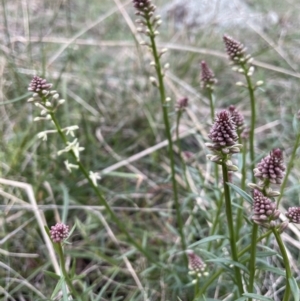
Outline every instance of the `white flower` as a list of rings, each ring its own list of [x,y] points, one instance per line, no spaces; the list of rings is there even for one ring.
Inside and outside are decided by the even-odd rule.
[[[48,114],[44,117],[36,117],[35,116],[34,121],[46,120],[50,120],[51,118],[52,117]]]
[[[38,139],[42,139],[43,141],[47,141],[47,132],[45,131],[43,132],[41,132],[37,134]]]
[[[74,137],[74,131],[79,129],[80,128],[76,125],[72,125],[74,126],[70,126],[63,129],[63,131],[66,131],[66,135],[72,135],[70,136]]]
[[[98,186],[97,181],[98,180],[102,179],[101,178],[99,174],[99,173],[90,171],[89,173],[89,177],[93,183],[95,185],[93,186]]]
[[[71,173],[72,171],[72,167],[73,169],[77,169],[80,167],[78,165],[72,164],[68,162],[68,160],[64,161],[65,166],[67,170]]]
[[[74,154],[78,162],[79,160],[79,156],[80,152],[84,150],[84,147],[80,147],[78,141],[77,143],[77,138],[72,142],[67,142],[67,146],[62,150],[58,151],[57,154],[58,156],[65,152],[73,151]]]
[[[53,133],[57,133],[57,130],[46,130],[48,131],[43,131],[37,134],[37,136],[38,138],[44,140],[42,141],[47,141],[47,135]]]

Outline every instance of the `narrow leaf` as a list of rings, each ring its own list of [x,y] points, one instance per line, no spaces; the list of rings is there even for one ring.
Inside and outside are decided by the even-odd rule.
[[[210,236],[202,239],[201,240],[194,243],[189,246],[189,248],[192,248],[201,244],[202,244],[215,240],[221,239],[225,239],[226,237],[222,235],[212,235],[214,236]]]
[[[266,297],[256,294],[252,293],[246,293],[242,295],[244,296],[255,299],[255,300],[268,301],[273,301],[273,299]]]
[[[288,279],[288,280],[292,293],[294,297],[294,300],[300,300],[299,289],[296,279],[293,277],[289,278]]]
[[[252,205],[253,202],[252,197],[240,188],[233,184],[228,182],[227,185],[229,186],[244,199],[250,204]]]

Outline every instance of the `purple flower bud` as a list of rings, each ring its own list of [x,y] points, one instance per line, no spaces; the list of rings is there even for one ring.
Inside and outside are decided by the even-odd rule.
[[[245,50],[246,50],[243,44],[238,41],[235,40],[231,37],[227,35],[224,35],[223,38],[225,45],[226,51],[230,59],[236,63],[244,62],[246,61]]]
[[[187,253],[188,259],[188,267],[191,272],[197,272],[195,273],[204,272],[206,268],[206,265],[199,256],[195,254],[192,250],[189,250],[185,253]]]
[[[217,81],[213,72],[208,66],[206,62],[204,61],[202,61],[201,64],[201,75],[200,80],[202,89],[203,88],[209,88],[216,83],[217,83]]]
[[[68,237],[69,233],[69,226],[66,225],[62,223],[57,223],[56,225],[51,227],[50,234],[52,241],[56,243],[60,243],[61,242]]]
[[[262,159],[260,163],[257,164],[257,168],[254,169],[254,176],[262,180],[262,181],[267,180],[272,183],[275,184],[281,184],[284,176],[285,167],[283,161],[283,155],[282,151],[278,148],[273,150],[272,150],[269,155]]]
[[[280,211],[276,208],[276,204],[270,200],[270,199],[263,195],[260,191],[255,189],[253,193],[253,200],[254,198],[253,207],[253,214],[252,219],[255,223],[263,225],[271,221],[271,220],[275,220],[279,217],[280,213]]]
[[[214,144],[215,149],[219,149],[226,148],[226,147],[234,145],[238,139],[238,137],[236,131],[236,126],[230,114],[227,110],[222,110],[221,112],[217,114],[217,116],[208,136],[213,142]]]
[[[228,110],[230,113],[234,122],[237,127],[237,128],[241,128],[244,124],[244,116],[240,113],[239,109],[238,111],[234,105],[230,105],[228,109]]]
[[[285,214],[290,221],[290,222],[298,224],[300,224],[300,207],[290,207],[289,209],[288,207],[288,212],[285,213],[287,214]]]
[[[151,16],[152,15],[156,8],[152,3],[152,1],[150,0],[133,0],[133,5],[140,14],[139,15],[143,16],[148,15],[149,17],[149,12]]]
[[[184,110],[188,105],[188,99],[187,97],[183,97],[179,99],[178,100],[176,106],[177,109],[180,110]]]
[[[35,93],[42,93],[40,92],[44,90],[48,91],[52,86],[52,84],[47,83],[47,80],[37,76],[34,76],[29,85],[28,90],[31,91]]]

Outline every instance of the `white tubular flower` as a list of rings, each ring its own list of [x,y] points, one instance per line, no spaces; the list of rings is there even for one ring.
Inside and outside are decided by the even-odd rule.
[[[78,169],[79,167],[78,165],[72,164],[67,161],[69,160],[65,160],[64,163],[67,170],[71,173],[72,171],[72,169]]]
[[[36,117],[32,120],[35,121],[46,120],[50,120],[51,118],[51,117],[49,114],[44,117]]]
[[[72,125],[74,126],[69,126],[63,129],[64,132],[65,130],[66,134],[67,135],[71,135],[72,137],[76,136],[74,135],[74,131],[79,129],[80,128],[76,125]]]
[[[38,138],[44,140],[42,141],[47,141],[47,136],[48,134],[57,133],[57,130],[45,130],[47,131],[43,131],[37,134],[37,136]]]
[[[93,186],[98,186],[97,181],[98,180],[102,179],[101,178],[99,174],[99,173],[90,171],[89,173],[89,177],[93,183],[95,185]]]
[[[72,150],[74,154],[76,157],[77,161],[79,161],[79,156],[80,152],[84,150],[84,147],[80,147],[78,141],[77,137],[73,142],[67,142],[68,145],[62,150],[58,151],[57,154],[59,157],[62,153],[67,152],[68,152]]]
[[[47,131],[43,131],[45,132],[41,132],[37,134],[38,139],[42,139],[43,141],[47,141]]]

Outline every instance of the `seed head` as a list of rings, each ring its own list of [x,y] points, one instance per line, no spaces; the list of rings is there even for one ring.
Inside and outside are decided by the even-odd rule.
[[[239,128],[243,127],[244,123],[244,116],[240,113],[239,109],[238,111],[234,105],[230,105],[228,109],[229,113],[230,112],[232,119],[235,124],[237,128]]]
[[[253,206],[253,213],[252,220],[256,223],[262,225],[268,223],[272,220],[274,220],[278,218],[280,214],[280,211],[276,209],[276,204],[270,200],[270,199],[263,195],[260,191],[255,189],[253,193],[253,197],[254,201]]]
[[[226,51],[228,55],[231,60],[237,63],[244,62],[246,61],[246,58],[245,53],[246,49],[243,44],[238,41],[227,35],[223,35],[223,40],[225,44]]]
[[[48,83],[47,84],[47,80],[37,76],[34,76],[29,85],[28,90],[31,91],[35,93],[39,93],[44,90],[49,91],[52,86],[52,84]]]
[[[293,223],[300,224],[300,207],[290,207],[289,209],[288,207],[288,212],[285,213],[287,214],[285,214],[289,220]]]
[[[217,114],[215,121],[212,127],[208,136],[213,142],[214,144],[214,148],[216,149],[220,149],[234,145],[238,139],[238,137],[236,131],[236,126],[231,115],[230,114],[227,110],[222,110],[221,112]]]
[[[283,162],[283,155],[282,151],[278,148],[273,150],[272,150],[269,155],[262,159],[260,163],[257,164],[257,168],[254,169],[254,176],[258,178],[263,181],[267,180],[271,183],[276,184],[281,184],[284,176],[285,166]]]
[[[61,242],[68,237],[69,233],[69,226],[66,225],[62,223],[57,223],[56,225],[51,227],[50,234],[52,241],[56,243],[60,243]]]
[[[209,88],[216,83],[217,83],[217,79],[216,79],[214,74],[212,70],[210,69],[205,61],[202,61],[201,64],[201,75],[200,80],[202,89],[203,88]]]

